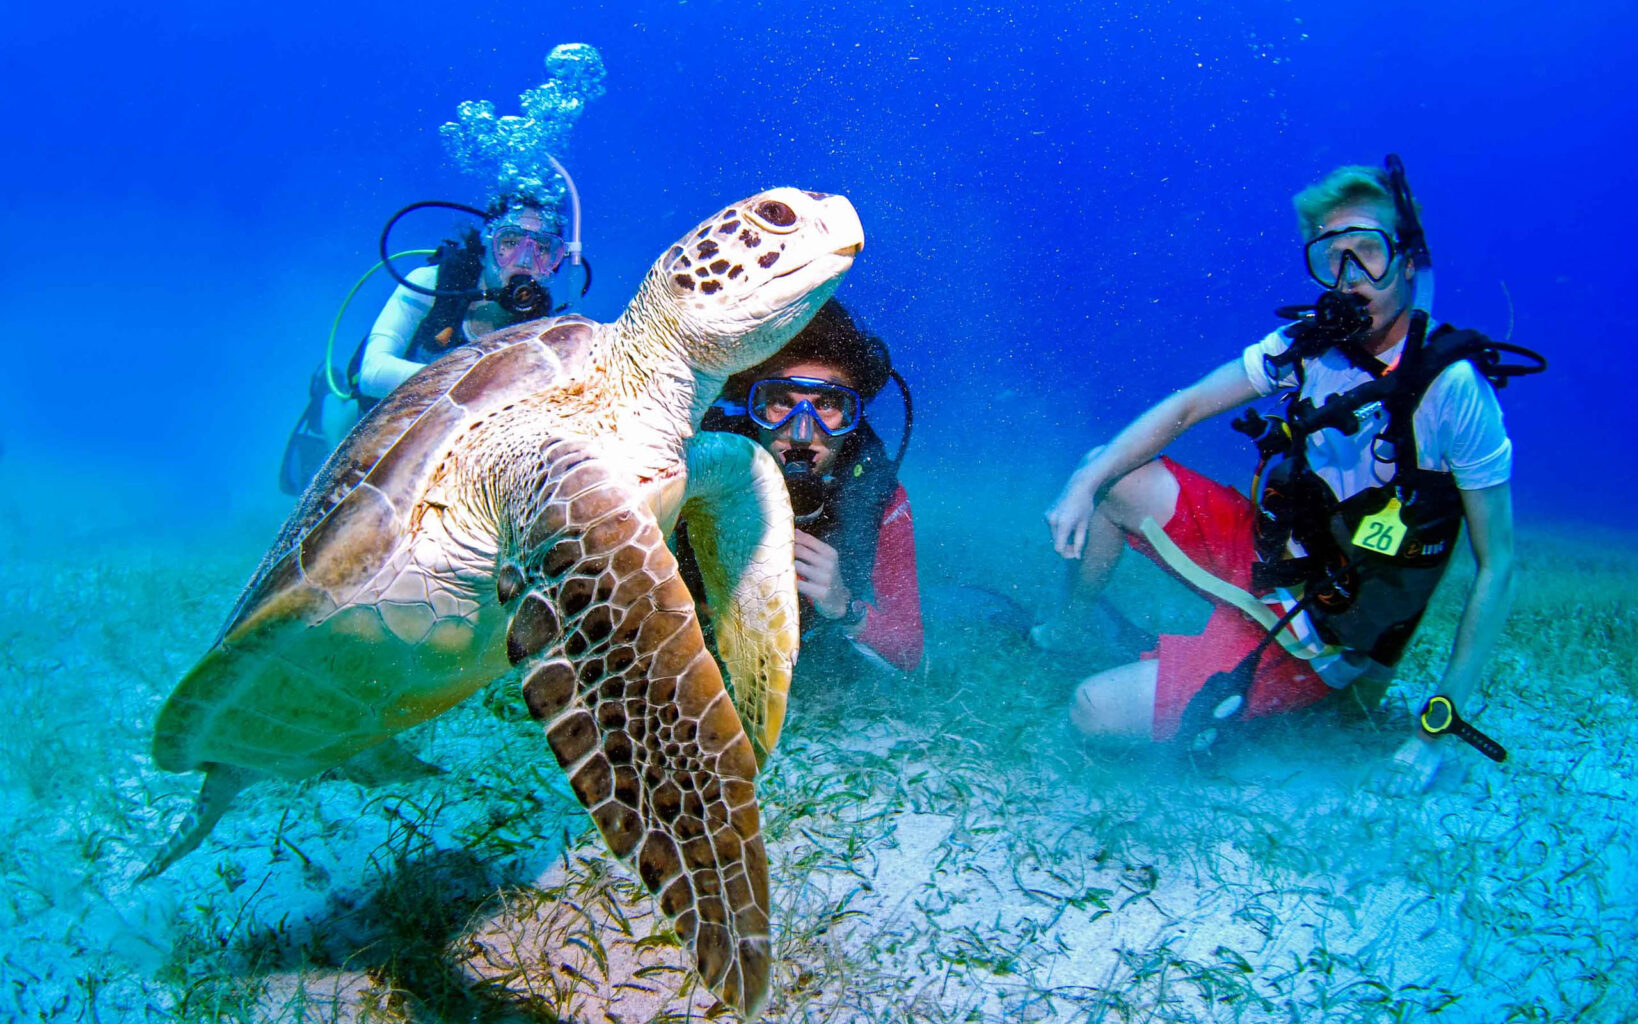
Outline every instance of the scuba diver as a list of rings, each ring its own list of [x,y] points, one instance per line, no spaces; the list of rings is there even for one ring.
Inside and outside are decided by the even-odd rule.
[[[1315,305],[1278,311],[1294,319],[1210,374],[1159,402],[1083,459],[1046,515],[1057,552],[1078,560],[1082,597],[1101,591],[1128,543],[1214,602],[1214,613],[1199,636],[1164,636],[1146,659],[1093,675],[1077,687],[1071,718],[1085,735],[1168,740],[1189,753],[1205,750],[1231,722],[1310,706],[1351,685],[1365,707],[1379,703],[1465,524],[1477,565],[1446,667],[1414,730],[1393,753],[1391,787],[1400,793],[1426,789],[1442,761],[1441,736],[1450,731],[1498,761],[1506,751],[1461,717],[1506,619],[1513,587],[1512,450],[1494,388],[1509,378],[1545,368],[1545,361],[1530,351],[1431,322],[1432,263],[1401,163],[1391,155],[1385,168],[1342,166],[1294,198],[1308,274],[1326,290]],[[1223,412],[1275,394],[1284,398],[1284,410],[1266,418],[1252,410],[1234,425],[1255,438],[1260,459],[1249,499],[1160,454],[1190,428]],[[1502,353],[1525,356],[1528,364],[1503,364]]]
[[[465,101],[457,107],[457,120],[444,124],[439,132],[454,164],[466,172],[492,180],[487,209],[437,200],[414,203],[397,212],[379,236],[380,261],[354,284],[333,321],[324,359],[309,380],[309,401],[289,437],[280,470],[280,488],[288,494],[300,495],[340,440],[369,409],[426,364],[484,334],[530,320],[560,314],[591,288],[591,269],[582,250],[580,200],[573,180],[555,154],[565,151],[571,130],[591,100],[604,95],[605,70],[599,52],[590,44],[570,43],[554,47],[545,59],[546,80],[519,95],[521,116],[498,117],[488,101]],[[399,285],[344,368],[334,360],[334,338],[349,304],[368,278],[383,268]],[[474,218],[474,225],[434,249],[392,250],[392,228],[410,213],[429,208],[452,210]],[[394,262],[407,256],[428,256],[427,264],[403,274]]]
[[[730,378],[702,423],[702,429],[735,432],[755,440],[773,455],[784,472],[795,516],[795,554],[802,619],[802,645],[797,674],[845,683],[873,669],[913,670],[922,662],[923,634],[911,510],[897,473],[909,441],[911,409],[908,388],[891,366],[888,351],[880,339],[862,332],[842,304],[832,297],[784,349],[760,365]],[[866,406],[892,378],[905,399],[906,423],[896,455],[890,456],[866,416]],[[677,546],[680,567],[699,603],[705,595],[684,527],[679,527]]]
[[[565,311],[569,305],[554,302],[552,283],[566,262],[582,268],[580,297],[590,288],[590,266],[579,249],[577,204],[572,240],[566,241],[554,229],[550,212],[524,197],[502,197],[486,211],[455,203],[428,201],[405,207],[389,221],[380,238],[381,260],[372,270],[384,268],[399,284],[340,375],[328,353],[310,379],[308,405],[291,434],[281,468],[280,487],[288,494],[300,494],[342,437],[372,407],[427,363],[487,333]],[[401,274],[393,265],[389,237],[393,226],[407,213],[430,207],[453,209],[482,219],[480,224],[429,253],[428,264]]]
[[[349,369],[349,381],[370,404],[380,400],[421,367],[451,349],[493,331],[547,315],[554,310],[549,284],[564,256],[565,242],[553,229],[546,213],[537,205],[515,198],[503,201],[484,214],[483,229],[469,231],[458,246],[447,242],[435,264],[417,268],[406,274],[373,325]]]

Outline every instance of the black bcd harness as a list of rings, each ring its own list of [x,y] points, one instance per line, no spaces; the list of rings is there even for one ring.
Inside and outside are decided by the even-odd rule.
[[[1260,460],[1255,484],[1257,561],[1251,574],[1254,590],[1302,586],[1315,627],[1325,641],[1365,653],[1389,667],[1398,661],[1444,571],[1460,533],[1464,508],[1452,475],[1418,466],[1413,415],[1434,380],[1451,365],[1466,360],[1498,389],[1514,377],[1545,370],[1546,360],[1535,352],[1445,324],[1426,336],[1425,319],[1413,325],[1398,366],[1389,368],[1354,344],[1333,344],[1354,365],[1372,375],[1372,380],[1316,403],[1300,395],[1304,360],[1320,353],[1298,325],[1288,352],[1270,360],[1273,374],[1292,369],[1298,380],[1281,417],[1264,417],[1252,410],[1233,425],[1256,439]],[[1328,427],[1353,435],[1380,408],[1386,423],[1371,444],[1373,457],[1395,467],[1391,480],[1341,500],[1307,462],[1307,436]],[[1503,363],[1506,353],[1523,357],[1528,363]],[[1303,555],[1292,557],[1288,543],[1301,545]]]
[[[468,231],[461,241],[445,240],[427,261],[436,267],[436,290],[450,293],[435,296],[431,309],[418,325],[401,358],[416,362],[430,362],[466,340],[461,336],[462,324],[472,301],[470,295],[460,295],[476,288],[483,269],[483,251],[477,231]],[[347,366],[346,381],[354,396],[368,409],[378,400],[362,395],[357,386],[368,339],[367,335],[357,347]]]

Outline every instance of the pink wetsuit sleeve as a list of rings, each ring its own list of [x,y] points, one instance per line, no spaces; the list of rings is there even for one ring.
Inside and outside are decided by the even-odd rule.
[[[889,502],[880,527],[872,579],[875,599],[854,639],[903,672],[913,670],[922,660],[924,642],[912,517],[906,492],[901,485]]]

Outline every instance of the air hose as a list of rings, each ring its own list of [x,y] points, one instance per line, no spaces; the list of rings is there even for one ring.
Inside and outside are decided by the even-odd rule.
[[[352,397],[351,391],[340,388],[334,378],[333,369],[333,343],[344,315],[355,295],[374,273],[383,268],[387,261],[378,261],[355,282],[344,299],[333,321],[326,344],[325,355],[325,367],[326,381],[330,391],[338,398],[345,399]],[[387,260],[394,260],[409,256],[426,255],[434,255],[439,250],[413,249],[399,252],[391,255]]]

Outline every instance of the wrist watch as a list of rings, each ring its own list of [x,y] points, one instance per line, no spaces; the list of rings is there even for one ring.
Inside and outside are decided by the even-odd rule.
[[[845,612],[837,621],[839,625],[845,628],[851,628],[860,625],[866,617],[869,611],[869,605],[862,599],[856,598],[850,601]]]

